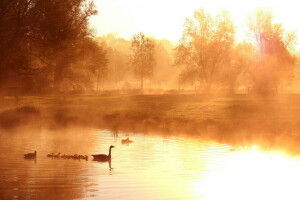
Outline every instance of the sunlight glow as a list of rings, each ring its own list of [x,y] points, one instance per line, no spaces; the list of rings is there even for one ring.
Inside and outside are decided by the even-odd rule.
[[[275,17],[275,21],[281,22],[288,30],[300,32],[300,28],[298,25],[299,14],[297,5],[300,4],[295,0],[288,0],[284,1],[272,0],[254,0],[250,1],[230,0],[212,0],[208,1],[200,0],[162,0],[154,0],[150,1],[142,0],[129,0],[125,1],[121,0],[110,0],[102,1],[96,0],[95,3],[100,13],[92,19],[92,24],[97,30],[97,34],[101,35],[113,32],[119,34],[119,36],[128,39],[135,33],[142,32],[152,35],[159,39],[164,38],[176,43],[180,37],[185,19],[192,16],[195,10],[200,8],[204,8],[210,13],[215,14],[224,9],[230,11],[233,20],[238,29],[237,37],[242,39],[246,37],[245,33],[246,29],[246,21],[247,15],[257,8],[260,7],[271,9]]]
[[[253,150],[236,152],[231,156],[227,158],[224,169],[217,172],[213,172],[207,176],[206,180],[201,184],[196,183],[194,189],[198,195],[202,194],[205,200],[213,200],[217,199],[230,200],[238,200],[242,199],[247,200],[261,200],[270,199],[274,200],[287,199],[291,200],[300,198],[300,195],[297,188],[300,180],[299,166],[295,165],[295,161],[289,159],[282,155],[275,154],[273,155],[266,154],[254,149]]]

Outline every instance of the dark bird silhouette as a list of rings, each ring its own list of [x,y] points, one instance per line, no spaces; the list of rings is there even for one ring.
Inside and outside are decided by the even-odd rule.
[[[34,153],[30,153],[24,154],[24,158],[27,159],[31,159],[36,158],[37,153],[35,150]]]
[[[122,139],[121,143],[122,141],[122,144],[128,144],[134,142],[128,138],[126,139]]]
[[[94,159],[94,160],[103,161],[110,161],[111,159],[111,149],[115,147],[112,145],[111,145],[109,149],[109,154],[108,155],[104,154],[98,154],[92,155]]]

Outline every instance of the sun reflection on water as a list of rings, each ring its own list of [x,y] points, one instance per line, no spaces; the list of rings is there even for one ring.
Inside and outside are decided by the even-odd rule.
[[[249,150],[237,151],[227,155],[224,164],[220,170],[207,172],[206,177],[200,182],[195,181],[193,184],[193,191],[198,198],[199,199],[212,200],[216,200],[220,199],[225,200],[254,200],[263,200],[270,199],[275,200],[290,199],[288,200],[296,199],[300,199],[300,194],[298,191],[298,187],[300,180],[299,160],[292,159],[282,154],[274,153],[267,153],[260,151],[256,147]]]

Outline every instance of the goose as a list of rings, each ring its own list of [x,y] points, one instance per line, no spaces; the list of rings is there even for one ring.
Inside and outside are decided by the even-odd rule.
[[[128,138],[126,139],[122,139],[121,143],[122,141],[122,144],[128,144],[134,142]]]
[[[112,145],[109,147],[109,154],[108,155],[104,154],[98,154],[92,155],[94,159],[94,160],[103,161],[110,161],[111,159],[111,149],[115,147]]]
[[[24,154],[24,158],[27,159],[31,159],[36,158],[37,153],[35,150],[34,153],[30,153]]]

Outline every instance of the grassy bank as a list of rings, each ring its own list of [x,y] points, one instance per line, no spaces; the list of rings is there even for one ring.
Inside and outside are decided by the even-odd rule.
[[[216,139],[222,142],[236,143],[245,142],[254,142],[264,143],[265,146],[288,145],[300,143],[300,95],[282,95],[263,97],[245,95],[223,96],[217,96],[189,94],[170,94],[166,95],[120,95],[98,96],[62,96],[32,97],[21,97],[16,105],[14,98],[7,97],[2,104],[0,112],[0,127],[7,129],[22,126],[39,126],[56,129],[67,128],[77,126],[85,126],[110,129],[114,131],[153,132],[153,131],[160,132],[164,134],[176,134],[201,135],[207,137]]]

